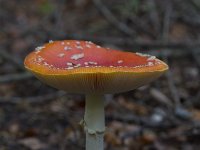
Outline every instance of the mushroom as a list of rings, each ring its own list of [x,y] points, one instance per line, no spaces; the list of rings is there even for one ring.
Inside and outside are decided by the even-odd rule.
[[[44,45],[37,48],[25,58],[25,67],[30,71],[40,80],[49,85],[58,89],[73,93],[82,93],[86,95],[86,101],[84,118],[82,124],[86,132],[86,150],[103,150],[103,139],[105,128],[104,103],[103,98],[104,94],[111,93],[109,94],[132,90],[144,85],[154,80],[160,76],[166,71],[168,70],[168,66],[163,62],[154,56],[138,53],[123,52],[117,50],[113,50],[101,47],[91,42],[87,41],[67,40],[62,41],[52,41]]]

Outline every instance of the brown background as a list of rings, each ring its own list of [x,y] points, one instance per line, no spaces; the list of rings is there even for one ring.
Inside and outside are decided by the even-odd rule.
[[[38,46],[50,40],[73,39],[90,40],[103,46],[127,51],[140,52],[144,52],[155,55],[169,64],[170,68],[169,72],[159,79],[151,84],[130,92],[106,96],[106,124],[108,128],[105,138],[105,148],[111,150],[183,150],[198,150],[200,145],[200,60],[200,0],[108,0],[33,0],[0,0],[0,150],[77,150],[84,149],[84,141],[85,137],[84,132],[78,123],[83,116],[84,110],[84,95],[67,94],[61,91],[58,91],[45,85],[26,72],[23,66],[23,61],[24,57]]]

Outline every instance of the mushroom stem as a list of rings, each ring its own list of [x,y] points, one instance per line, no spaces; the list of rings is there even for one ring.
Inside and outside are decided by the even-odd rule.
[[[86,150],[103,150],[103,139],[105,128],[105,121],[104,106],[104,102],[103,95],[99,94],[89,94],[87,95],[86,96],[86,102],[84,120],[84,126],[86,133]]]

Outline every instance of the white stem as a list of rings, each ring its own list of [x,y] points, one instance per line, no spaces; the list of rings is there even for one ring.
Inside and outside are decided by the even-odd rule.
[[[95,94],[90,94],[86,95],[86,101],[85,112],[84,121],[84,125],[86,132],[86,150],[103,150],[103,139],[105,128],[105,121],[104,106],[104,102],[103,95]]]

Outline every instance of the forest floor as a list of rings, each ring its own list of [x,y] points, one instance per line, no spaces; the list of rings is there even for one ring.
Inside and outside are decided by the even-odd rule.
[[[140,2],[138,0],[116,1],[112,0],[108,1],[93,0],[55,1],[38,0],[32,1],[18,0],[20,1],[10,1],[0,0],[0,22],[1,26],[0,31],[0,150],[77,150],[84,149],[85,141],[85,135],[83,130],[79,123],[83,117],[85,104],[84,95],[70,94],[54,89],[43,84],[26,71],[23,66],[24,57],[36,47],[49,40],[70,39],[80,39],[93,41],[103,46],[130,51],[144,52],[155,55],[169,64],[170,70],[163,76],[156,81],[150,84],[133,91],[105,96],[105,102],[106,122],[107,130],[105,134],[105,149],[110,150],[198,150],[200,146],[200,44],[200,3],[195,0],[188,1],[186,0],[175,0],[167,1],[147,0]]]

